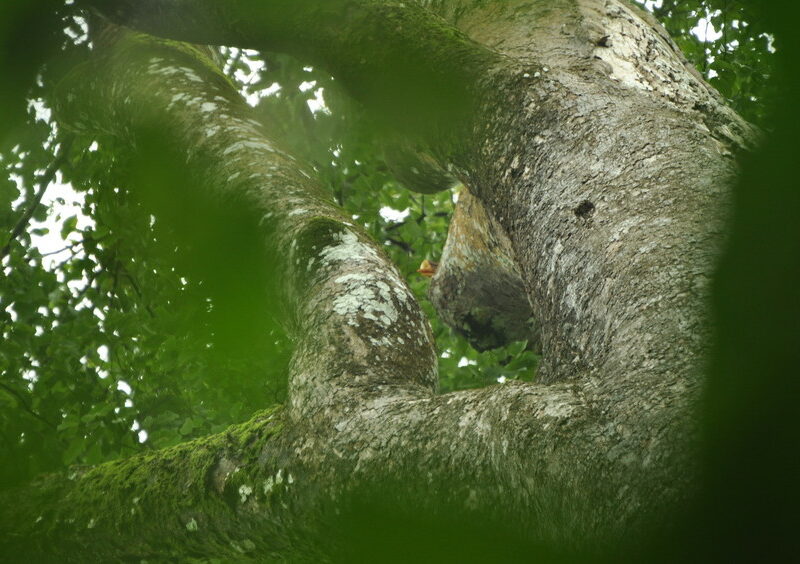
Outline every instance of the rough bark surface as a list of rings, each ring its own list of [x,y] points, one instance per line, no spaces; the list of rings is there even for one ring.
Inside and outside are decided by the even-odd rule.
[[[463,186],[449,229],[440,264],[429,288],[429,295],[442,320],[467,339],[476,349],[481,351],[498,347],[513,341],[528,341],[530,348],[539,350],[539,338],[513,248],[503,229],[476,198]]]
[[[344,15],[333,8],[305,13],[308,29],[327,29],[324,41],[294,40],[298,18],[265,1],[256,13],[248,2],[110,1],[88,2],[125,22],[191,42],[283,49],[324,62],[360,99],[381,109],[385,57],[411,48],[435,85],[448,80],[469,98],[470,119],[454,127],[447,116],[426,132],[427,142],[481,203],[516,272],[540,334],[544,362],[539,381],[435,396],[435,355],[427,323],[396,270],[373,244],[325,199],[302,166],[267,138],[229,85],[198,55],[173,44],[126,36],[82,72],[63,95],[62,122],[124,137],[156,120],[172,134],[201,188],[212,198],[234,199],[259,211],[266,245],[285,261],[286,293],[296,310],[289,405],[224,433],[153,454],[62,476],[50,476],[19,491],[0,494],[0,549],[21,551],[41,561],[73,555],[73,561],[196,555],[308,558],[321,509],[362,484],[404,484],[394,494],[410,507],[428,508],[434,492],[446,491],[452,503],[469,511],[499,513],[536,538],[581,543],[621,537],[688,497],[694,476],[695,411],[706,341],[705,303],[710,273],[723,232],[728,184],[734,172],[733,154],[751,142],[752,133],[691,70],[661,28],[619,0],[352,2]],[[371,19],[388,10],[404,24],[388,27]],[[414,94],[426,100],[442,91],[437,88]],[[351,44],[354,29],[368,29]]]

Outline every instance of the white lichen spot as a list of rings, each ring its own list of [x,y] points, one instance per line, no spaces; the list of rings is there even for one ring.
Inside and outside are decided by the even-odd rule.
[[[236,179],[236,178],[240,176],[240,172],[235,172],[227,178],[227,182],[229,183]]]
[[[473,427],[473,422],[475,418],[474,412],[468,410],[463,413],[459,419],[458,423],[458,427],[463,430],[464,429],[468,429]]]
[[[338,314],[348,319],[347,323],[352,326],[358,326],[355,316],[359,314],[364,318],[381,324],[388,327],[397,320],[398,314],[388,294],[388,286],[380,281],[381,286],[377,283],[373,285],[348,285],[347,292],[337,297],[333,303],[333,310]],[[341,277],[336,281],[341,283],[341,279],[350,276],[356,277],[361,276],[369,276],[369,274],[353,274]]]
[[[203,102],[200,107],[200,111],[204,113],[209,113],[214,111],[217,109],[217,105],[211,102]]]
[[[185,100],[189,99],[188,95],[183,93],[179,93],[172,96],[168,105],[167,106],[167,110],[170,110],[176,104]]]
[[[239,492],[240,498],[242,503],[245,503],[250,495],[253,493],[253,488],[245,484],[244,484],[239,487]]]
[[[571,415],[574,410],[574,406],[566,402],[560,401],[554,398],[550,398],[546,403],[542,411],[543,414],[550,417],[559,418],[565,418]]]
[[[43,516],[41,514],[35,521],[35,523],[38,523],[42,521],[43,520]]]
[[[198,525],[195,519],[193,518],[188,522],[186,524],[186,529],[191,532],[196,532],[198,529]]]
[[[393,343],[392,342],[390,338],[386,336],[382,337],[383,338],[378,339],[371,337],[369,339],[372,344],[378,346],[389,346]]]
[[[159,65],[154,63],[149,66],[150,73],[156,75],[170,76],[172,75],[179,74],[180,70],[174,67],[167,66],[163,67]]]
[[[292,474],[288,472],[287,477],[287,484],[291,485],[292,484],[294,483],[294,478]]]
[[[279,469],[274,476],[271,476],[264,481],[263,491],[265,496],[270,494],[273,489],[277,486],[281,485],[284,481],[283,471]],[[293,479],[288,482],[292,483]]]
[[[549,266],[548,267],[548,272],[554,272],[556,263],[564,249],[564,247],[561,241],[557,240],[550,254]]]
[[[96,521],[95,518],[91,518],[87,525],[88,530],[89,529],[93,529],[96,525]]]
[[[194,70],[188,67],[180,67],[187,79],[192,81],[202,83],[203,81],[194,71]]]
[[[321,255],[324,261],[328,263],[339,262],[352,262],[358,260],[377,258],[377,253],[370,246],[360,242],[356,234],[349,230],[345,230],[344,232],[335,234],[335,238],[338,243],[322,250]]]
[[[299,209],[292,210],[288,215],[292,216],[297,215],[305,214],[310,212],[308,210],[303,208],[299,208]]]
[[[392,299],[392,289],[396,294],[400,282],[392,279],[392,287],[375,274],[372,268],[366,266],[359,271],[346,274],[336,278],[334,282],[346,286],[346,292],[334,299],[333,310],[342,316],[350,318],[347,323],[352,326],[358,326],[354,316],[359,313],[365,318],[388,326],[396,321],[399,316]],[[335,235],[339,243],[322,249],[320,255],[324,264],[343,262],[350,264],[361,261],[374,262],[378,257],[376,251],[370,246],[359,241],[356,235],[349,230]],[[403,296],[400,301],[405,301],[407,297]]]
[[[270,152],[274,152],[274,148],[268,143],[264,141],[241,141],[234,143],[225,149],[222,154],[224,156],[237,151],[248,148],[253,149],[262,150]]]
[[[565,291],[564,302],[567,307],[573,310],[577,310],[578,306],[577,286],[574,282],[570,282],[567,286]]]

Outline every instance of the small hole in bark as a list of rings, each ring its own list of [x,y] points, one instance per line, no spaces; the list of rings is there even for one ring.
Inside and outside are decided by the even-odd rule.
[[[611,37],[607,35],[606,35],[597,40],[596,45],[600,47],[610,47],[611,45]]]
[[[589,200],[584,200],[573,210],[575,215],[580,218],[585,219],[589,219],[593,214],[595,209],[595,205]]]

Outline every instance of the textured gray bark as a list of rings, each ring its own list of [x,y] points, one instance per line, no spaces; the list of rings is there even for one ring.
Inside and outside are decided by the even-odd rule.
[[[705,309],[709,277],[723,233],[728,185],[734,173],[733,153],[749,144],[753,134],[687,66],[664,32],[619,0],[459,2],[418,2],[442,14],[477,44],[444,33],[437,57],[446,57],[452,40],[454,62],[479,61],[482,67],[457,74],[476,98],[469,132],[456,143],[438,131],[427,136],[439,158],[459,176],[488,214],[486,239],[503,240],[505,261],[485,268],[516,273],[539,333],[544,358],[540,381],[435,396],[435,356],[427,323],[399,275],[377,248],[324,198],[301,164],[279,150],[247,116],[247,107],[204,64],[169,47],[128,42],[83,77],[97,104],[63,109],[64,121],[127,136],[131,127],[156,121],[171,132],[201,188],[222,199],[234,196],[261,214],[265,243],[285,261],[286,293],[296,309],[289,406],[225,433],[152,455],[93,468],[67,479],[52,476],[19,492],[0,496],[0,525],[12,533],[0,543],[45,561],[73,547],[74,561],[172,555],[279,555],[294,561],[307,557],[320,508],[363,484],[394,483],[393,496],[422,511],[444,490],[448,501],[468,511],[498,513],[539,539],[585,543],[622,536],[687,498],[694,477],[695,413],[707,336]],[[249,19],[242,3],[164,2],[145,3],[164,20],[145,29],[181,29],[181,37],[201,44],[224,40],[247,48],[268,44],[253,28],[237,37],[233,22]],[[478,291],[441,300],[440,307],[470,311]],[[344,76],[353,78],[355,96],[372,79],[343,60]],[[450,252],[439,277],[459,270],[466,254]],[[328,37],[331,52],[347,57],[347,34]],[[190,23],[209,21],[206,4],[215,6],[215,29]]]
[[[449,227],[447,241],[442,253],[441,263],[431,282],[429,295],[442,320],[467,339],[478,350],[491,349],[515,341],[528,341],[529,349],[540,350],[540,339],[514,250],[503,229],[481,203],[464,186],[459,193],[459,201]]]

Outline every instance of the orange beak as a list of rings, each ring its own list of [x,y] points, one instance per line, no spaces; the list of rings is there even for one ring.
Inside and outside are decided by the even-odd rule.
[[[422,261],[422,262],[417,272],[423,276],[427,277],[431,277],[437,272],[438,263],[426,259]]]

